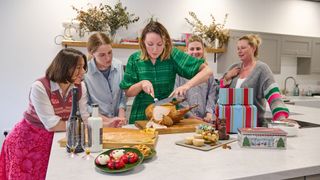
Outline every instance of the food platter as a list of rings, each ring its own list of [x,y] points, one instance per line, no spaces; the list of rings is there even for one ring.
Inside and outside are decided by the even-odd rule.
[[[149,160],[153,158],[156,154],[156,150],[152,148],[151,149],[151,153],[147,156],[144,157],[144,160]]]
[[[156,150],[153,148],[147,146],[143,144],[138,144],[131,147],[137,149],[144,155],[144,160],[150,159],[156,155]]]
[[[104,152],[103,152],[96,157],[94,162],[97,169],[98,169],[103,172],[108,173],[119,173],[131,170],[132,169],[141,164],[144,159],[144,157],[142,153],[137,149],[133,148],[113,148],[115,149],[110,149]],[[124,153],[131,152],[133,152],[137,154],[139,158],[138,159],[135,163],[129,164],[125,164],[125,166],[123,168],[119,169],[110,169],[106,166],[108,165],[101,165],[97,164],[96,159],[101,155],[108,155],[108,157],[113,150],[124,150]]]
[[[205,144],[204,145],[200,147],[192,145],[185,144],[185,140],[181,140],[176,142],[175,144],[177,145],[186,147],[200,150],[204,151],[208,151],[219,147],[225,145],[223,144],[227,144],[237,141],[237,139],[235,138],[231,138],[228,140],[219,140],[215,145]]]

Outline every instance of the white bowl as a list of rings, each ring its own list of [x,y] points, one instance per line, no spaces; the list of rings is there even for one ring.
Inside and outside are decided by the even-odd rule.
[[[298,134],[299,129],[299,125],[297,124],[288,123],[288,122],[275,121],[275,122],[270,123],[268,124],[268,128],[278,128],[286,132],[287,132],[287,136],[290,137],[297,136]]]

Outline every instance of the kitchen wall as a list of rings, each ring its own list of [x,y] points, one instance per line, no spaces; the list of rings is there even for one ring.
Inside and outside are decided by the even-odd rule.
[[[87,6],[87,3],[97,4],[101,2],[114,4],[118,0],[101,1],[95,0],[89,1],[79,0],[75,1],[67,0],[57,0],[53,1],[45,0],[30,0],[26,1],[14,0],[0,0],[0,21],[1,25],[0,32],[2,39],[0,45],[1,63],[0,80],[1,84],[0,93],[2,97],[0,101],[0,131],[2,135],[3,129],[11,129],[15,123],[20,120],[28,102],[28,94],[30,85],[36,78],[41,77],[44,73],[46,68],[56,54],[62,47],[56,44],[54,40],[57,35],[63,34],[62,22],[69,20],[76,16],[71,7],[73,5],[79,8]],[[159,1],[151,0],[122,0],[123,4],[128,7],[129,11],[141,17],[139,22],[130,26],[128,31],[120,30],[117,34],[122,37],[135,37],[147,21],[145,20],[153,15],[166,26],[172,37],[177,38],[184,32],[190,32],[190,27],[183,18],[188,17],[188,11],[194,11],[205,24],[210,22],[210,14],[213,14],[217,22],[222,23],[225,13],[229,14],[226,26],[227,28],[285,34],[320,37],[320,3],[296,0],[212,0],[208,1],[202,0],[163,0]],[[297,64],[294,59],[282,58],[282,63],[281,74],[275,76],[281,86],[285,77],[295,73]],[[298,83],[307,83],[305,87],[313,86],[317,88],[319,75],[298,76],[294,75],[298,78]],[[134,51],[119,49],[115,51],[115,56],[125,62],[127,57]],[[211,54],[208,58],[210,66],[216,71],[216,65]],[[307,78],[309,81],[302,81],[302,78]],[[85,48],[81,49],[85,52]]]
[[[314,93],[316,92],[320,92],[320,75],[318,74],[304,75],[297,75],[297,58],[295,57],[287,57],[283,56],[282,58],[281,56],[281,74],[279,74],[275,75],[275,78],[279,85],[282,90],[284,87],[285,78],[291,76],[295,78],[296,79],[296,83],[299,84],[300,94],[301,92],[303,96],[304,95],[306,94],[308,90],[310,90]],[[289,91],[289,95],[293,95],[294,82],[292,79],[288,79],[287,84],[287,90]]]

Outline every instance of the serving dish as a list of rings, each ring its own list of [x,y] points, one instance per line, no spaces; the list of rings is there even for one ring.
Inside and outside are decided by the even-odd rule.
[[[109,156],[112,151],[117,150],[124,150],[124,153],[131,152],[133,152],[137,154],[139,158],[135,163],[129,164],[125,164],[125,167],[124,167],[120,169],[110,169],[106,166],[108,165],[100,165],[96,163],[96,159],[95,159],[94,163],[97,169],[98,169],[103,172],[108,173],[118,173],[125,172],[131,170],[137,166],[141,164],[144,159],[144,157],[142,153],[137,149],[133,148],[113,148],[115,149],[110,149],[106,151],[101,153],[95,158],[97,158],[101,155],[107,155]]]

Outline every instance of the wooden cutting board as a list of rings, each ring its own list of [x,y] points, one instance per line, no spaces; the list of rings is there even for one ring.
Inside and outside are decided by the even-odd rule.
[[[237,141],[237,139],[235,138],[231,138],[228,140],[219,140],[217,144],[214,145],[204,144],[204,146],[198,147],[193,145],[189,145],[185,144],[185,140],[181,140],[176,142],[176,145],[178,145],[186,147],[200,150],[204,151],[208,151],[219,147],[225,145],[223,144],[227,144]]]
[[[178,133],[182,133],[195,132],[196,126],[200,124],[209,124],[201,120],[197,119],[184,119],[180,121],[180,123],[175,124],[172,126],[167,128],[161,129],[157,129],[155,130],[159,132],[159,134],[167,134]],[[146,125],[148,121],[136,121],[134,125],[140,129],[146,129]]]
[[[133,129],[121,128],[103,128],[103,147],[104,149],[117,148],[127,146],[132,146],[138,144],[144,144],[150,147],[151,148],[155,148],[158,140],[158,133],[157,131],[153,132],[146,132],[142,130]],[[65,147],[66,145],[66,137],[65,137],[57,141],[60,145],[60,147]]]

